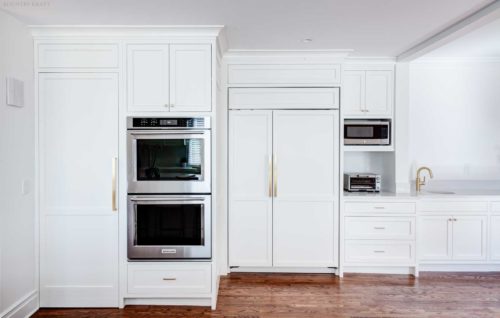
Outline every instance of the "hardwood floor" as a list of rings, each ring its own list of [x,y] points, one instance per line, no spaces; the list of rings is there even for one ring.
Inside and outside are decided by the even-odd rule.
[[[213,311],[207,308],[190,307],[140,306],[127,306],[124,310],[112,309],[41,309],[32,317],[63,317],[88,318],[92,317],[127,318],[176,317],[234,317],[249,318],[272,317],[348,317],[357,318],[380,317],[441,317],[465,318],[486,317],[500,317],[500,273],[424,273],[418,279],[404,275],[382,275],[350,274],[341,279],[327,274],[233,274],[221,279],[217,310]]]

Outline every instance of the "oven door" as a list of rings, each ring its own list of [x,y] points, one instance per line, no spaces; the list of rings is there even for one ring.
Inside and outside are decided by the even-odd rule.
[[[151,195],[147,196],[129,196],[128,213],[128,259],[211,259],[211,197],[206,195],[182,196],[162,196]]]
[[[210,130],[187,131],[179,130],[128,130],[128,193],[207,193],[211,193],[210,148]]]

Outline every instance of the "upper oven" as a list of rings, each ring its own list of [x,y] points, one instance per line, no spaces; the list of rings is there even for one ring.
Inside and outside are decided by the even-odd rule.
[[[128,117],[127,122],[128,193],[170,193],[174,194],[191,193],[211,193],[211,188],[211,144],[210,117],[184,118],[138,118]]]

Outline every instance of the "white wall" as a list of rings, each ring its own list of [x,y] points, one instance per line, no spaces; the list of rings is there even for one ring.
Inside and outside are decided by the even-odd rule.
[[[413,179],[416,166],[427,165],[433,169],[436,179],[447,180],[491,180],[500,179],[500,61],[498,62],[413,63],[410,67],[410,159]]]
[[[12,17],[0,10],[0,316],[24,317],[38,305],[36,291],[38,285],[37,280],[35,237],[34,187],[35,141],[34,135],[35,127],[35,120],[33,84],[33,49],[32,40],[26,27]],[[14,77],[25,81],[25,107],[21,108],[6,106],[6,76]],[[25,183],[26,193],[21,190]]]

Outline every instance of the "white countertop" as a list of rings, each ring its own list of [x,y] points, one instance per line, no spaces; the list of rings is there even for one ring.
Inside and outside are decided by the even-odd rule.
[[[344,200],[350,201],[359,200],[382,200],[387,199],[408,200],[417,201],[415,200],[434,199],[471,199],[494,200],[500,200],[500,191],[495,189],[461,189],[439,190],[424,190],[418,194],[414,192],[408,193],[381,192],[377,193],[355,192],[353,193],[344,191],[343,196]]]

